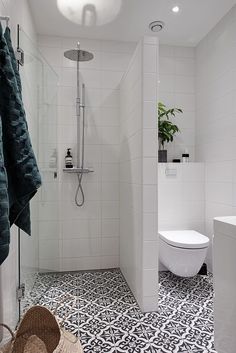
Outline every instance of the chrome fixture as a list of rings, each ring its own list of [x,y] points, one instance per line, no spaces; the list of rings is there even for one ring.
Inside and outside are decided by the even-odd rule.
[[[82,50],[78,49],[73,49],[66,51],[64,54],[65,57],[71,60],[79,62],[80,61],[84,62],[85,61],[89,61],[93,59],[93,54],[87,51]],[[78,45],[79,47],[79,42]]]
[[[163,21],[154,21],[149,24],[149,29],[153,32],[158,32],[162,30],[164,28],[165,24]]]
[[[9,25],[10,17],[8,16],[0,16],[0,21],[6,21],[6,22],[7,27]]]
[[[82,84],[82,96],[80,99],[80,90],[79,67],[79,62],[89,61],[93,59],[94,55],[92,53],[80,49],[80,42],[77,43],[77,48],[75,49],[68,50],[64,52],[64,56],[69,59],[77,62],[77,92],[76,105],[77,127],[77,167],[71,169],[69,168],[64,168],[63,171],[70,173],[76,173],[78,178],[78,185],[75,196],[75,202],[78,207],[83,206],[85,199],[84,193],[82,185],[83,174],[86,174],[94,171],[88,168],[84,168],[84,158],[85,146],[84,148],[85,140],[85,84]],[[81,194],[81,201],[78,200],[79,191]],[[81,129],[81,109],[82,111],[82,132]]]

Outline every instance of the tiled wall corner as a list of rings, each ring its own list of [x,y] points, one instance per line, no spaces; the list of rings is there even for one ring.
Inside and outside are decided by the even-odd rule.
[[[156,114],[157,98],[158,43],[156,38],[146,36],[138,45],[130,64],[121,84],[121,139],[120,184],[121,195],[120,204],[121,229],[120,238],[120,259],[121,269],[140,306],[143,311],[157,310],[158,262],[157,223],[157,118]],[[152,250],[149,254],[150,246]]]
[[[143,266],[143,290],[142,311],[155,311],[158,307],[158,246],[157,227],[158,217],[157,208],[158,204],[157,185],[157,150],[158,146],[157,139],[158,134],[157,129],[157,115],[156,111],[157,107],[158,97],[159,49],[159,43],[157,38],[153,37],[145,37],[143,44],[143,110],[142,124],[143,162],[142,168],[143,208],[142,238]],[[150,232],[149,234],[150,224],[153,228],[153,237],[149,241]]]

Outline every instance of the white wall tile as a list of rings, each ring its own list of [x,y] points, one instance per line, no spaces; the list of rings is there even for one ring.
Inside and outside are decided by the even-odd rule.
[[[63,240],[62,249],[62,257],[69,258],[76,258],[85,257],[100,256],[101,254],[101,240],[98,238],[83,238],[79,239],[67,239]]]
[[[102,52],[101,57],[101,68],[104,70],[110,70],[121,71],[125,71],[129,63],[130,59],[130,54],[122,53]]]
[[[121,135],[120,176],[120,266],[142,309],[145,309],[145,299],[143,295],[143,277],[147,275],[142,272],[143,266],[143,234],[146,239],[155,240],[157,215],[156,213],[156,197],[157,135],[156,106],[157,96],[157,57],[158,47],[156,38],[146,38],[138,44],[132,59],[127,72],[123,77],[121,85],[120,95],[121,107],[121,127],[120,131]],[[153,258],[153,254],[150,254],[150,266],[157,268],[157,261]],[[144,211],[152,212],[145,217]],[[143,192],[145,195],[145,200],[143,201]],[[153,184],[143,186],[143,184]],[[144,87],[142,94],[142,86]]]
[[[39,256],[40,260],[49,259],[55,259],[60,257],[60,250],[59,243],[58,239],[43,239],[45,240],[40,239],[39,248]]]
[[[59,231],[59,224],[58,220],[54,221],[51,220],[47,221],[39,221],[39,233],[40,239],[44,239],[51,238],[49,239],[55,238],[53,239],[58,239]]]
[[[171,57],[162,57],[161,55],[160,60],[160,73],[163,74],[174,74],[175,72],[175,59]]]
[[[143,245],[144,246],[143,251],[143,257],[144,255],[143,263],[144,269],[152,269],[157,267],[158,259],[158,244],[157,240],[153,241],[145,241]]]
[[[103,163],[102,174],[102,181],[105,182],[118,182],[119,180],[119,164],[117,163]]]
[[[157,197],[157,189],[156,185],[144,185],[143,188],[143,209],[144,213],[152,212],[156,209]]]
[[[114,237],[110,238],[105,237],[101,239],[102,246],[101,244],[102,249],[101,252],[102,256],[118,256],[119,254],[119,239],[118,237]]]
[[[119,256],[102,256],[101,259],[101,267],[99,268],[104,269],[111,268],[115,268],[119,267]]]
[[[150,213],[144,213],[143,218],[143,230],[144,240],[147,241],[153,241],[157,239],[157,226],[158,218],[156,214]]]
[[[105,182],[107,183],[102,183],[102,194],[101,196],[102,200],[107,201],[119,201],[119,183],[111,183]]]
[[[158,275],[158,271],[155,269],[145,269],[143,270],[144,274],[143,293],[144,297],[150,297],[155,295],[156,292],[157,294],[158,285],[158,281],[157,283],[156,279]]]
[[[195,71],[195,62],[194,58],[187,58],[181,57],[183,58],[175,58],[175,73],[178,75],[187,75],[192,76]]]
[[[206,162],[206,200],[205,223],[207,235],[211,236],[213,232],[213,218],[217,216],[226,216],[235,215],[234,202],[234,168],[235,152],[236,148],[234,136],[235,126],[235,120],[232,115],[234,108],[235,76],[235,51],[231,41],[226,39],[234,36],[235,30],[235,26],[231,24],[235,21],[235,11],[233,8],[198,45],[196,49],[196,100],[197,108],[196,131],[196,159]],[[209,250],[208,257],[208,262],[211,269],[212,267],[212,254]],[[225,40],[221,41],[223,32]]]
[[[54,67],[60,67],[62,66],[63,56],[63,52],[61,48],[50,47],[48,46],[46,47],[42,46],[44,47],[40,47],[40,49],[43,55],[51,66]]]
[[[156,45],[149,45],[145,44],[144,47],[145,54],[144,55],[143,62],[144,60],[143,66],[144,64],[144,71],[147,73],[155,73],[156,75],[157,69],[157,49]]]
[[[102,236],[105,237],[119,237],[119,228],[120,228],[119,224],[119,220],[117,219],[106,219],[102,220]]]
[[[146,157],[156,157],[157,151],[157,136],[156,129],[144,129],[143,134],[143,156]]]
[[[177,107],[183,109],[184,113],[176,116],[173,120],[180,129],[181,132],[174,137],[174,142],[166,145],[168,152],[168,161],[172,161],[173,158],[180,158],[185,149],[187,148],[190,154],[191,161],[195,161],[195,116],[196,112],[195,101],[195,52],[194,48],[176,47],[161,45],[160,48],[160,83],[159,87],[160,91],[160,100],[168,107]]]
[[[193,229],[201,232],[205,235],[205,182],[204,163],[181,163],[177,165],[169,162],[167,168],[172,169],[176,169],[177,174],[176,177],[170,177],[165,174],[166,167],[163,163],[158,165],[158,204],[159,230]]]
[[[53,48],[61,48],[62,46],[62,38],[60,37],[52,36],[42,35],[38,35],[38,44],[40,47],[43,46]]]
[[[117,201],[102,201],[102,218],[105,219],[118,219],[119,217],[119,202]]]
[[[157,159],[155,158],[144,158],[143,163],[143,180],[144,184],[151,184],[156,185],[157,181]]]
[[[143,83],[143,97],[145,101],[154,101],[156,100],[157,90],[157,77],[156,73],[146,73],[144,74]]]
[[[61,271],[76,271],[90,269],[101,269],[101,257],[99,256],[92,256],[94,257],[88,256],[90,257],[70,258],[62,258],[61,263]]]
[[[110,72],[105,71],[101,71],[101,87],[105,89],[119,89],[119,85],[121,80],[124,73],[123,71],[108,71]]]
[[[151,102],[145,101],[143,105],[143,127],[148,129],[148,128],[152,129],[156,129],[157,127],[157,119],[153,117],[157,116],[156,115],[156,109],[155,105]]]

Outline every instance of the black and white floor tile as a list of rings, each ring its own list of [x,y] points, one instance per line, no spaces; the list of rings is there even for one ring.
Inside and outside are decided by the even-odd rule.
[[[51,309],[57,309],[58,315],[63,322],[64,327],[68,330],[79,336],[85,353],[217,353],[214,349],[213,324],[213,292],[212,275],[195,277],[190,279],[179,278],[168,272],[160,272],[159,303],[159,312],[142,314],[120,271],[116,270],[47,274],[39,274],[33,289],[29,294],[25,302],[25,309],[33,304],[45,305]]]

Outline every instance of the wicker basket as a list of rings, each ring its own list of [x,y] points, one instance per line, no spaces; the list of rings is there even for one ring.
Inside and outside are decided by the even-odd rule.
[[[24,350],[29,346],[29,340],[32,340],[32,336],[37,336],[38,339],[42,341],[46,347],[46,352],[49,353],[83,353],[79,340],[73,335],[60,328],[60,327],[54,315],[46,307],[40,306],[34,306],[27,311],[22,320],[15,335],[13,333],[6,325],[2,325],[10,331],[12,338],[8,344],[1,348],[0,353],[32,353]],[[41,344],[41,350],[36,353],[38,353],[45,353],[45,350]],[[31,352],[35,353],[37,350]]]
[[[24,353],[47,353],[47,349],[46,346],[43,341],[36,336],[37,335],[34,335],[30,336],[26,343],[25,347],[24,348]]]

